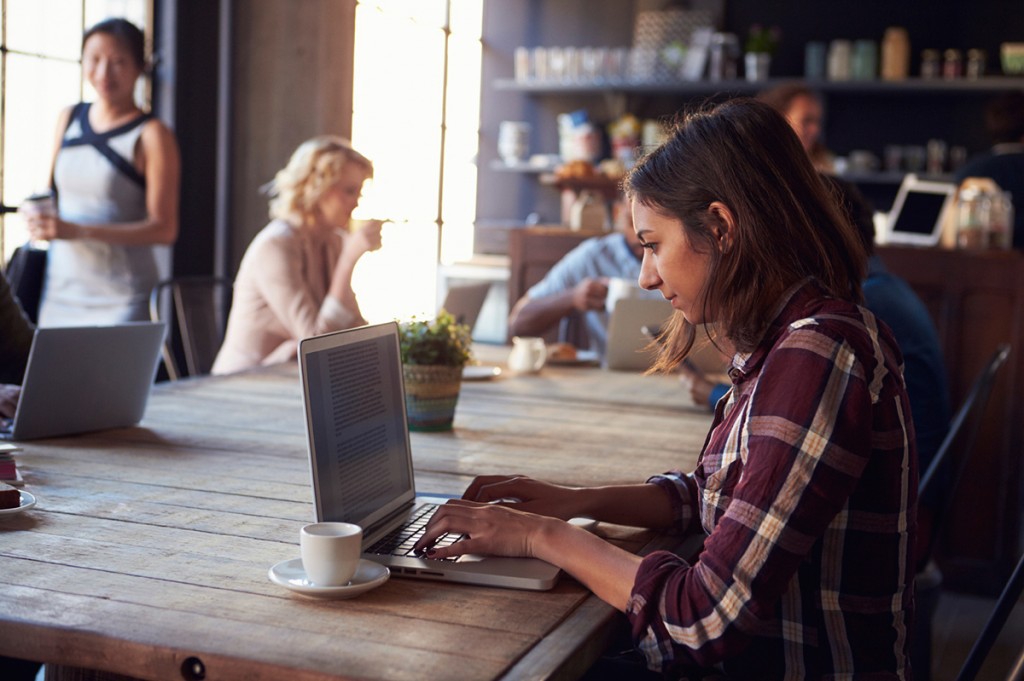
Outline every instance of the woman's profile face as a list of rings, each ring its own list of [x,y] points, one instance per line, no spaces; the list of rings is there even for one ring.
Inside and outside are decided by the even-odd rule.
[[[120,40],[106,33],[97,32],[87,39],[83,48],[82,62],[85,75],[87,80],[101,98],[110,101],[120,101],[133,98],[135,82],[141,74],[141,70],[128,49]]]
[[[822,128],[823,111],[821,105],[815,98],[804,95],[800,95],[793,98],[786,112],[786,118],[796,133],[805,151],[810,152],[820,136]]]
[[[681,311],[691,325],[713,320],[704,320],[700,294],[708,277],[710,256],[696,251],[692,248],[681,221],[661,213],[638,202],[633,202],[633,218],[637,236],[645,247],[638,284],[646,289],[660,291],[675,309]]]
[[[366,175],[364,169],[358,165],[350,162],[343,166],[336,181],[322,193],[317,202],[316,207],[319,219],[327,225],[334,228],[343,227],[349,223],[352,213],[358,205]]]

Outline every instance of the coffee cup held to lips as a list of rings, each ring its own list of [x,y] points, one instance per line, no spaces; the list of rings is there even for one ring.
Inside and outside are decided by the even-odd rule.
[[[632,279],[613,277],[608,280],[608,290],[606,298],[606,310],[610,315],[614,310],[615,306],[620,299],[633,299],[643,297],[643,290],[636,281]]]
[[[358,567],[361,555],[362,529],[359,525],[342,522],[320,522],[304,525],[300,532],[300,548],[303,567],[309,580],[319,586],[342,586],[350,582]]]

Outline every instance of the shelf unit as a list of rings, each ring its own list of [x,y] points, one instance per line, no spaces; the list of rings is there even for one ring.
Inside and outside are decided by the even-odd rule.
[[[492,84],[495,91],[520,95],[539,104],[543,100],[574,100],[584,102],[589,98],[602,98],[606,115],[613,117],[645,107],[652,101],[660,99],[684,102],[693,98],[723,99],[735,96],[749,96],[784,83],[803,82],[820,92],[828,109],[830,103],[845,110],[860,107],[907,109],[912,104],[915,109],[941,109],[934,104],[953,97],[962,106],[964,100],[973,101],[976,108],[986,98],[1013,91],[1024,91],[1024,77],[988,76],[983,78],[933,79],[911,78],[897,81],[869,80],[831,81],[794,78],[776,78],[755,82],[739,79],[719,81],[658,81],[610,80],[590,82],[538,81],[519,81],[508,78],[495,79]],[[886,210],[906,172],[899,171],[851,172],[844,174],[845,178],[859,185],[880,209]],[[506,167],[507,170],[537,174],[538,169],[531,167]],[[880,141],[864,144],[881,158]],[[939,175],[930,179],[949,181],[950,175]],[[871,126],[874,133],[878,126]]]
[[[588,82],[522,81],[511,79],[496,79],[493,84],[496,90],[541,95],[605,95],[609,94],[678,95],[698,96],[718,93],[729,94],[753,94],[784,83],[803,82],[825,95],[834,93],[861,94],[931,95],[972,94],[987,96],[1009,91],[1024,90],[1024,77],[990,76],[976,79],[959,78],[950,80],[911,78],[897,81],[867,80],[832,81],[795,78],[771,78],[765,81],[753,82],[740,79],[716,81],[643,81],[615,80]]]

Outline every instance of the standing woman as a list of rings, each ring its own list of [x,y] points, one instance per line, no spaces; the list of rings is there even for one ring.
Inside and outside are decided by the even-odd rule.
[[[624,181],[634,207],[635,230],[646,248],[638,283],[662,294],[676,310],[659,366],[665,370],[681,362],[691,349],[694,325],[714,323],[736,351],[730,372],[734,389],[717,405],[713,425],[693,472],[669,472],[637,485],[571,489],[512,475],[477,477],[462,498],[440,508],[417,547],[436,559],[469,552],[538,557],[560,566],[629,618],[634,643],[651,669],[679,674],[712,666],[734,679],[909,678],[908,639],[913,613],[914,544],[916,529],[917,456],[899,349],[890,331],[859,303],[866,256],[857,234],[829,194],[787,122],[766,104],[743,98],[685,117],[665,143],[639,162]],[[703,550],[694,562],[664,550],[638,557],[564,521],[578,515],[631,526],[667,528],[706,534]],[[443,532],[468,533],[468,538],[441,548],[431,544]]]
[[[365,253],[381,248],[381,221],[372,220],[353,227],[350,215],[359,203],[364,182],[373,176],[373,164],[343,138],[325,134],[302,143],[271,184],[270,223],[252,240],[241,262],[234,286],[232,306],[224,341],[211,372],[219,374],[295,359],[299,339],[365,324],[351,282],[356,263]]]
[[[137,106],[134,99],[135,83],[145,70],[144,36],[136,26],[123,19],[107,19],[85,31],[81,58],[85,76],[97,93],[96,102],[76,104],[60,113],[51,177],[58,204],[58,215],[36,215],[28,218],[30,238],[50,241],[46,279],[39,316],[40,326],[103,324],[148,319],[148,297],[159,276],[154,245],[173,244],[178,236],[180,159],[174,135],[164,124]]]

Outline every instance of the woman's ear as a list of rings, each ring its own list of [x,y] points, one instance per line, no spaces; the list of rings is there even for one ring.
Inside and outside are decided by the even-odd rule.
[[[736,233],[736,222],[734,214],[728,206],[718,200],[709,204],[708,211],[715,225],[714,230],[719,249],[722,253],[726,253],[731,249]]]

